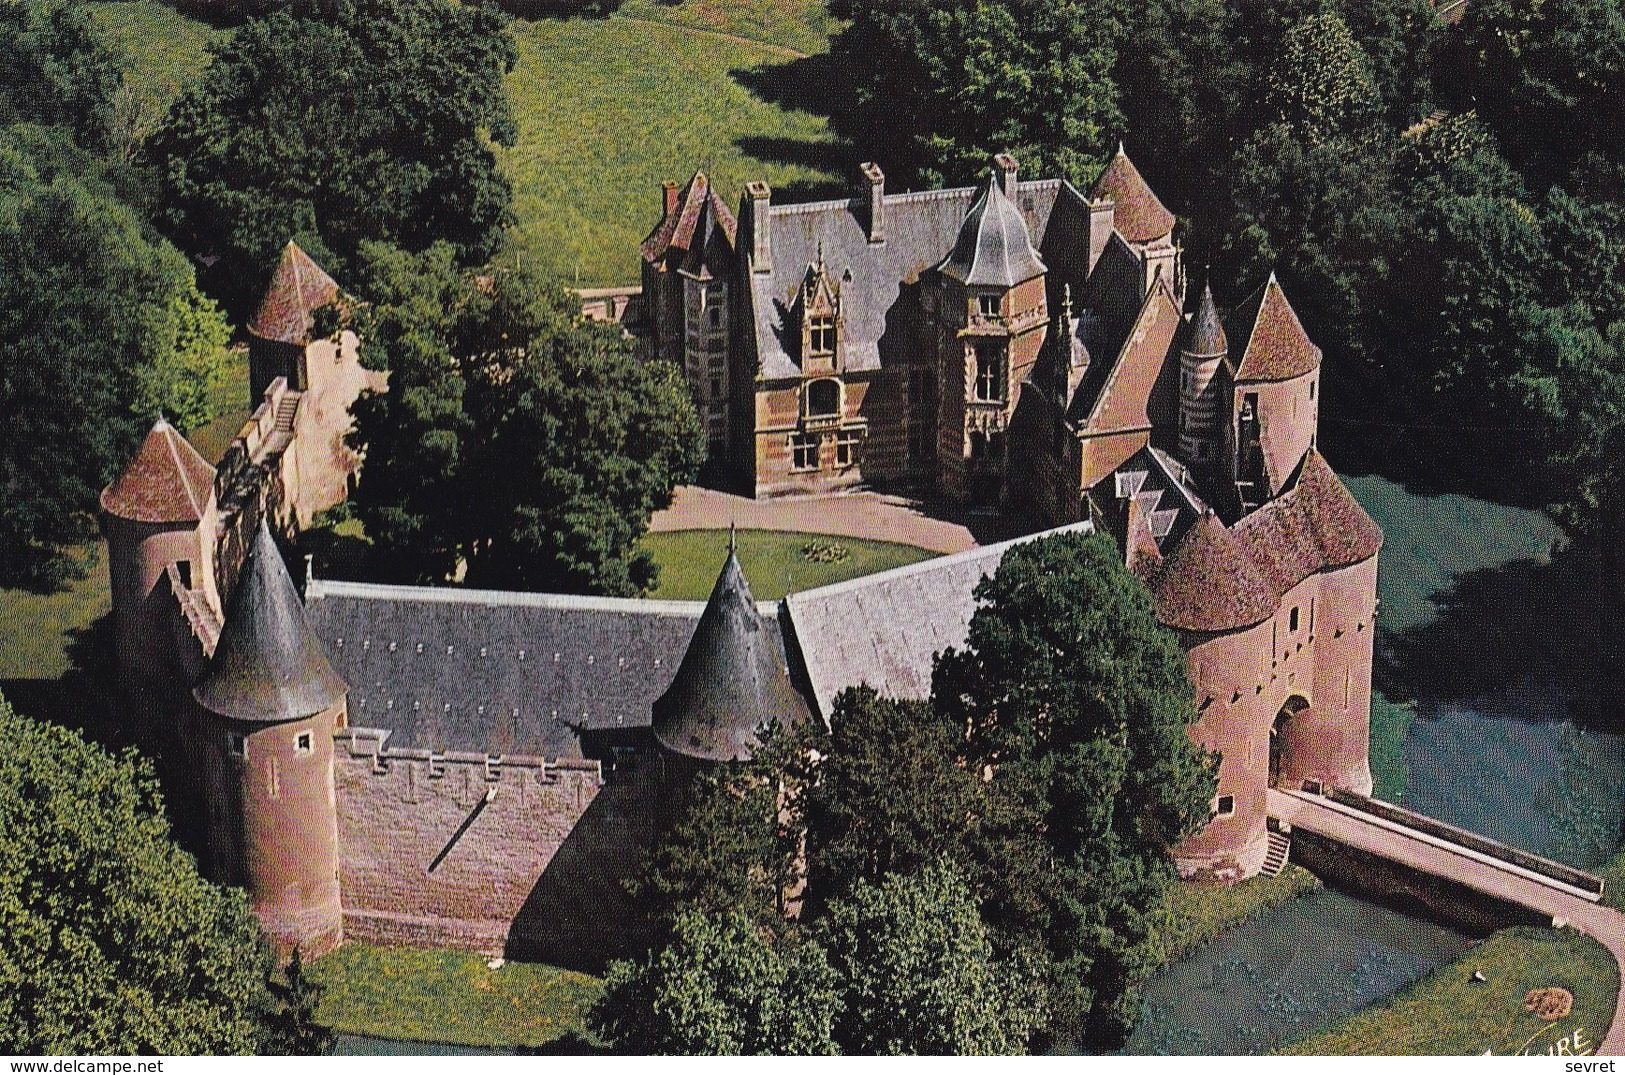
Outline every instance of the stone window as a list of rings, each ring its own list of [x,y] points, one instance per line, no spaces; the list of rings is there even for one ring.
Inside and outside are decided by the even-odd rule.
[[[1235,800],[1233,795],[1221,795],[1216,798],[1214,814],[1219,817],[1228,817],[1235,815]]]
[[[860,435],[856,432],[847,432],[843,431],[836,437],[836,464],[841,467],[849,467],[858,463]]]
[[[229,731],[226,735],[226,743],[228,752],[235,757],[246,760],[248,756],[248,750],[247,737],[240,733]]]
[[[1310,380],[1308,387],[1308,397],[1311,402],[1315,399],[1316,383],[1314,380]]]
[[[1294,632],[1298,630],[1300,621],[1299,608],[1295,606],[1290,610],[1289,619],[1289,630]]]
[[[975,346],[976,372],[974,390],[974,400],[981,402],[1004,402],[1006,395],[1005,353],[1003,347],[993,344],[982,343]]]
[[[979,313],[984,317],[995,318],[1001,315],[1001,296],[996,293],[985,293],[978,296],[978,305]]]
[[[809,319],[808,332],[808,350],[810,356],[831,356],[835,353],[836,340],[835,323],[833,317],[823,316],[816,316]]]
[[[839,381],[832,379],[823,379],[808,383],[804,399],[804,412],[807,417],[829,417],[838,416],[841,411],[841,386]]]
[[[797,434],[790,437],[789,442],[792,454],[792,471],[809,471],[819,469],[819,438],[815,436]]]
[[[309,754],[313,752],[313,737],[312,732],[306,731],[295,734],[294,741],[294,749],[297,754]]]

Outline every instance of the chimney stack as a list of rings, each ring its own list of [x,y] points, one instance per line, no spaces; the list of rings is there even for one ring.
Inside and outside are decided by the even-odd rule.
[[[771,190],[766,182],[758,180],[746,184],[745,195],[749,213],[751,240],[751,261],[753,271],[757,273],[770,273],[772,269],[770,208],[771,204]]]
[[[675,181],[667,180],[662,183],[663,207],[663,218],[672,214],[678,206],[678,185]]]
[[[862,174],[868,185],[870,216],[869,220],[868,241],[872,243],[881,243],[885,242],[884,196],[885,176],[876,162],[865,162],[860,166]]]
[[[999,175],[1001,188],[1006,197],[1015,200],[1018,175],[1018,164],[1014,157],[1008,153],[1000,153],[995,156],[994,163]]]

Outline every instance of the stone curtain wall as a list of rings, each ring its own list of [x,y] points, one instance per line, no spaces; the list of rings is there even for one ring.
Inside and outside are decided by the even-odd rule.
[[[506,949],[514,920],[556,853],[603,785],[598,762],[457,753],[440,755],[420,750],[387,750],[385,730],[351,728],[336,733],[335,769],[340,855],[340,878],[346,937],[371,943],[460,948],[499,956]]]

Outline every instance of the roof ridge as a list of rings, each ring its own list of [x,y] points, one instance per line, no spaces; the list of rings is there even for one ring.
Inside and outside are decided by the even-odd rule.
[[[182,487],[193,509],[201,519],[205,505],[198,502],[198,497],[189,479],[175,439],[179,435],[173,426],[165,421],[164,438],[176,471],[180,478]]]

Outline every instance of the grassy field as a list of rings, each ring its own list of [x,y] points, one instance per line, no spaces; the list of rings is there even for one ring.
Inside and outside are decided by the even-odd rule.
[[[493,971],[484,957],[472,953],[376,947],[351,942],[310,965],[309,976],[324,987],[317,1019],[339,1031],[409,1041],[427,1041],[498,1049],[533,1048],[567,1037],[585,1040],[582,1017],[603,989],[601,979],[540,964],[508,963]]]
[[[88,575],[57,594],[42,595],[22,590],[0,588],[0,682],[11,679],[56,680],[73,667],[68,653],[74,638],[111,610],[104,543],[98,542],[79,550],[89,569]]]
[[[1277,876],[1258,875],[1248,880],[1220,888],[1181,881],[1172,891],[1170,905],[1176,924],[1167,934],[1162,959],[1164,964],[1173,962],[1200,944],[1253,919],[1271,909],[1321,887],[1321,882],[1312,874],[1297,865],[1289,865]]]
[[[738,532],[739,559],[754,596],[759,600],[776,600],[791,592],[797,592],[928,559],[936,554],[907,545],[798,533],[743,530]],[[650,534],[643,542],[661,568],[659,585],[652,597],[677,600],[702,600],[709,596],[726,553],[728,540],[727,530],[695,530]],[[849,551],[849,557],[838,563],[812,563],[802,552],[809,541],[831,542]]]
[[[1582,1052],[1587,1042],[1593,1050],[1609,1030],[1618,984],[1618,967],[1603,945],[1576,931],[1521,927],[1498,932],[1459,960],[1440,969],[1389,1000],[1355,1014],[1342,1023],[1281,1051],[1296,1055],[1504,1055],[1544,1055],[1562,1039],[1573,1052]],[[1554,986],[1569,990],[1574,996],[1573,1012],[1554,1022],[1544,1022],[1522,1006],[1529,990]],[[1475,970],[1487,980],[1473,981]],[[1583,1040],[1577,1049],[1574,1034]]]

